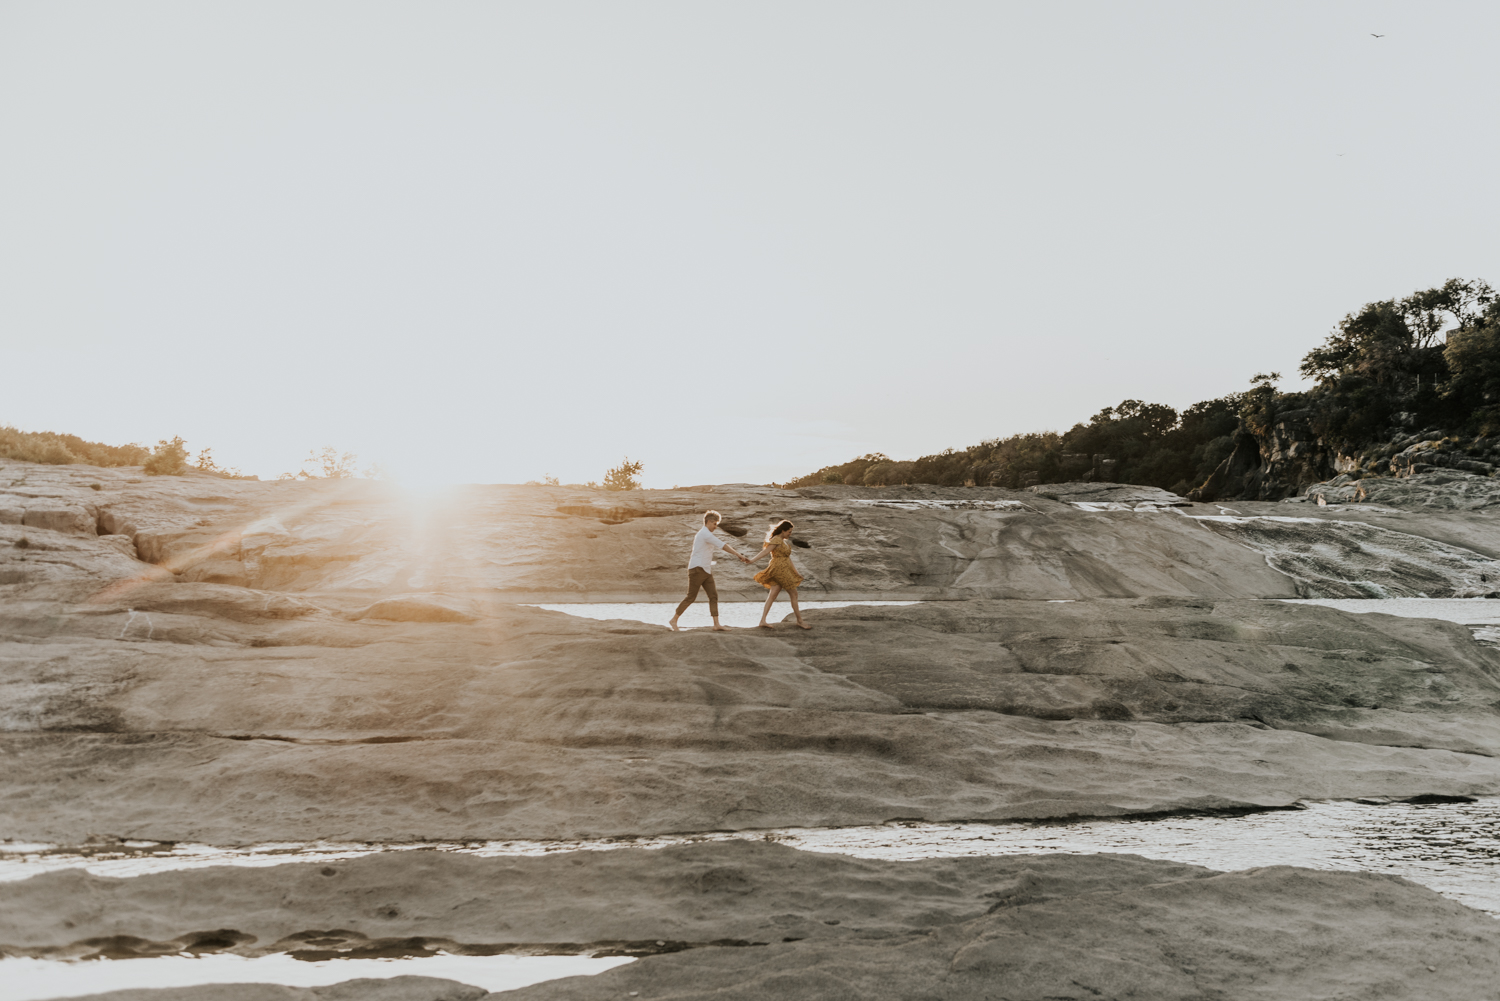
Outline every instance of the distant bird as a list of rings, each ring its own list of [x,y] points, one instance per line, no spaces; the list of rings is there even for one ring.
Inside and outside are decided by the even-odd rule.
[[[1372,37],[1378,38],[1382,38],[1386,36],[1382,34],[1379,34],[1371,33]]]

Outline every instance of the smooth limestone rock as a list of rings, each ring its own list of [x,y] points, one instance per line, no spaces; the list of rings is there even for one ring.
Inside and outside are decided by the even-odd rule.
[[[131,477],[109,470],[0,463],[0,482],[21,483],[12,490],[45,491],[50,502],[91,505],[103,532],[130,538],[141,561],[136,573],[283,592],[365,594],[366,602],[423,592],[507,594],[519,600],[666,600],[681,596],[687,548],[706,508],[724,508],[727,530],[752,547],[771,521],[790,516],[798,525],[799,560],[808,597],[988,597],[1039,598],[1121,597],[1167,594],[1225,597],[1294,596],[1295,586],[1251,551],[1177,515],[1090,510],[1037,495],[996,489],[866,488],[828,487],[794,492],[760,488],[701,488],[695,491],[643,491],[626,501],[566,487],[462,487],[431,497],[418,497],[390,484],[355,481],[264,483],[205,477]],[[0,570],[17,582],[69,579],[116,580],[131,573],[123,565],[82,562],[83,538],[0,523]],[[721,565],[719,588],[727,597],[764,595],[747,569]],[[28,502],[25,498],[0,486],[0,504]],[[29,534],[30,551],[11,551],[22,534]],[[101,492],[90,487],[102,473],[112,473]],[[106,550],[90,537],[93,552]]]
[[[1500,654],[1458,625],[1279,603],[1162,598],[1087,602],[941,602],[909,607],[857,607],[808,613],[818,629],[672,634],[662,626],[588,620],[532,608],[474,603],[475,623],[356,620],[309,600],[208,584],[151,584],[114,599],[76,602],[63,584],[1,607],[4,747],[13,766],[0,780],[7,836],[75,844],[89,835],[227,843],[316,838],[397,840],[606,836],[697,830],[879,822],[894,817],[1004,819],[1291,803],[1300,798],[1500,792]]]
[[[1287,804],[1302,798],[1500,793],[1498,650],[1456,625],[1260,600],[1407,588],[1452,595],[1490,583],[1500,522],[1484,511],[1239,504],[1168,508],[1154,503],[994,490],[718,487],[612,496],[570,488],[466,487],[429,499],[370,482],[262,483],[0,462],[0,837],[78,844],[91,836],[215,842],[580,837],[925,819],[1002,819]],[[655,955],[613,972],[530,987],[513,997],[926,998],[1481,997],[1495,982],[1494,922],[1399,879],[1279,868],[1230,874],[1107,856],[875,864],[745,843],[522,860],[398,853],[324,867],[223,868],[110,881],[71,871],[9,885],[0,900],[0,941],[35,954],[200,948],[448,949],[612,941]],[[572,618],[515,601],[675,599],[689,538],[710,505],[746,548],[773,517],[796,520],[807,597],[946,599],[912,607],[847,608],[809,613],[816,629],[671,634],[662,626]],[[328,991],[242,985],[194,990],[202,997],[326,997]],[[763,594],[732,562],[718,571],[725,596]],[[355,997],[404,987],[350,986]]]
[[[711,998],[1171,998],[1474,998],[1487,996],[1500,969],[1500,924],[1406,880],[1385,876],[1276,867],[1224,874],[1195,866],[1116,855],[1007,856],[894,862],[801,852],[770,843],[738,842],[491,859],[420,852],[390,852],[332,864],[197,869],[117,880],[63,871],[12,884],[0,902],[0,938],[9,952],[86,956],[104,941],[177,948],[200,927],[257,939],[228,950],[249,954],[344,939],[351,950],[390,947],[475,953],[603,950],[645,957],[597,976],[568,978],[491,996],[498,999]],[[468,998],[474,995],[382,992],[373,983],[366,993],[315,988],[317,998]],[[123,993],[134,1001],[166,1001],[187,995],[165,991]],[[220,995],[227,1001],[276,997],[237,986]]]
[[[1084,509],[1103,510],[1139,510],[1155,508],[1192,507],[1192,503],[1181,496],[1159,488],[1108,482],[1067,482],[1058,484],[1039,485],[1026,488],[1031,493],[1076,505],[1089,505]]]
[[[350,950],[406,941],[413,950],[543,952],[567,945],[648,954],[717,942],[770,943],[785,939],[884,940],[980,918],[1000,901],[1014,903],[1071,897],[1176,879],[1208,878],[1208,868],[1120,855],[975,857],[892,862],[800,851],[772,842],[750,840],[682,845],[656,850],[633,848],[494,858],[426,851],[385,852],[345,861],[179,870],[119,880],[67,869],[8,884],[0,902],[0,943],[9,954],[82,958],[111,948],[114,955],[147,955],[178,951],[211,928],[223,951],[244,955],[327,949],[327,935],[347,937]],[[316,946],[298,936],[316,930]]]
[[[286,592],[365,594],[364,605],[405,594],[482,592],[532,601],[674,599],[682,586],[684,553],[706,507],[724,508],[727,529],[752,546],[766,523],[786,515],[798,523],[799,560],[808,597],[865,598],[881,597],[1063,599],[1160,595],[1227,597],[1345,596],[1368,577],[1368,561],[1326,565],[1308,579],[1266,565],[1267,552],[1296,553],[1329,542],[1352,554],[1356,546],[1331,526],[1348,519],[1333,509],[1300,508],[1309,518],[1299,539],[1281,539],[1276,531],[1255,548],[1194,515],[1221,513],[1222,505],[1189,505],[1160,490],[1111,484],[1058,484],[1023,493],[991,488],[703,488],[618,495],[564,488],[466,486],[427,498],[388,484],[354,481],[265,483],[208,477],[145,477],[115,470],[0,462],[0,508],[44,502],[91,511],[102,532],[130,540],[131,553],[94,537],[0,522],[0,580],[17,582],[81,579],[112,581],[134,574]],[[1445,539],[1429,515],[1386,510],[1380,528],[1415,539],[1382,536],[1382,544],[1405,554],[1403,568],[1425,573],[1432,592],[1456,593],[1473,585],[1467,568],[1454,568],[1450,553],[1423,550],[1420,539],[1447,541],[1494,557],[1500,550],[1494,516],[1472,515],[1459,541]],[[764,593],[736,563],[720,569],[720,592],[754,598]],[[1287,515],[1287,509],[1252,502],[1258,514]]]
[[[1198,519],[1214,530],[1265,556],[1267,565],[1296,581],[1299,594],[1311,597],[1386,598],[1397,597],[1483,597],[1500,588],[1500,561],[1468,549],[1357,520],[1336,522],[1288,517],[1208,517]]]
[[[994,913],[903,941],[834,943],[816,940],[768,945],[765,949],[705,949],[646,959],[593,977],[553,981],[491,997],[515,1001],[591,1001],[631,996],[724,1001],[731,999],[901,999],[1038,1001],[1141,998],[1156,1001],[1199,1001],[1206,998],[1474,999],[1493,993],[1500,931],[1493,920],[1394,877],[1276,867],[1013,906],[999,905]]]

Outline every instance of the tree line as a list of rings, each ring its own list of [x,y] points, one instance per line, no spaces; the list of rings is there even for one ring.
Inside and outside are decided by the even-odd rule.
[[[1316,384],[1305,392],[1283,393],[1276,389],[1278,373],[1256,374],[1248,390],[1198,402],[1180,412],[1167,405],[1128,399],[1061,433],[1047,431],[987,439],[969,447],[901,461],[877,452],[821,469],[781,485],[790,488],[827,484],[878,486],[916,484],[1018,487],[1095,476],[1094,455],[1111,458],[1108,478],[1125,483],[1157,486],[1183,495],[1203,482],[1233,450],[1239,434],[1265,435],[1279,412],[1306,411],[1309,425],[1328,450],[1354,455],[1425,428],[1481,439],[1500,433],[1500,300],[1487,282],[1454,278],[1437,287],[1373,303],[1346,315],[1329,335],[1302,360],[1300,372]]]

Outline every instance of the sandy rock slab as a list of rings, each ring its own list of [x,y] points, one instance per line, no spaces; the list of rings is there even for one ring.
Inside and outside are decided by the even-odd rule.
[[[1500,923],[1397,877],[1276,867],[1229,873],[1129,856],[1012,856],[896,862],[801,852],[772,843],[733,842],[488,860],[421,852],[391,852],[336,864],[203,869],[116,880],[63,871],[25,880],[0,900],[0,938],[11,955],[174,944],[201,927],[249,940],[229,951],[296,950],[331,934],[352,940],[349,954],[399,941],[414,955],[421,949],[476,952],[623,952],[644,958],[596,976],[562,979],[495,996],[508,999],[723,998],[1027,999],[1482,998],[1500,974]],[[312,998],[243,985],[224,989],[223,1001]],[[114,1001],[176,1001],[181,991],[105,994]],[[361,997],[418,1000],[432,995],[376,993]]]

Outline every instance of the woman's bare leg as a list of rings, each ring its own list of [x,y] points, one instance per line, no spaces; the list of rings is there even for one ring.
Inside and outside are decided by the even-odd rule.
[[[804,629],[811,629],[812,627],[806,624],[803,620],[800,611],[796,589],[790,589],[788,593],[796,621],[799,626]]]
[[[777,597],[781,589],[779,585],[772,585],[764,606],[761,620],[759,626],[765,628],[770,628],[766,620]]]

